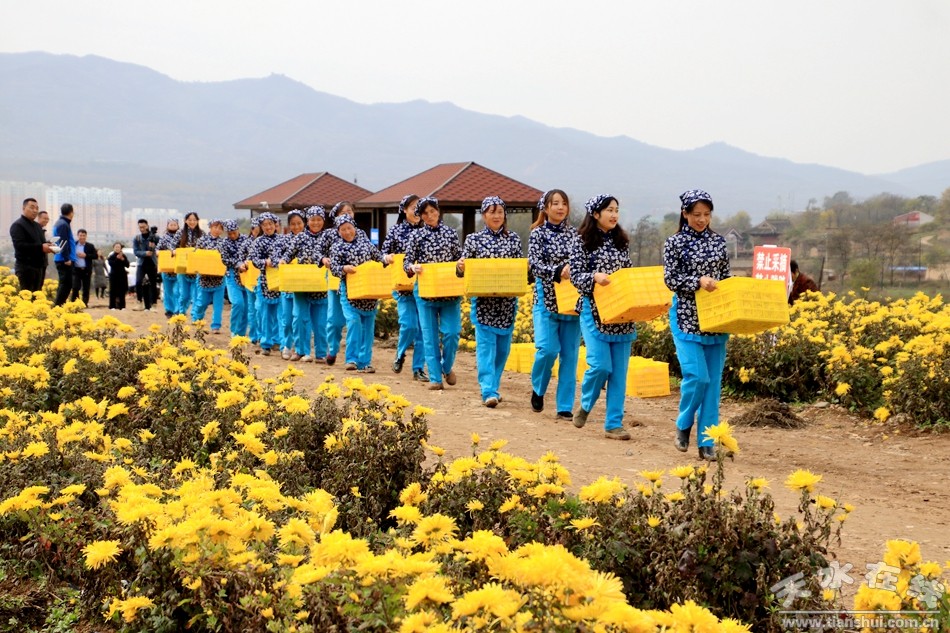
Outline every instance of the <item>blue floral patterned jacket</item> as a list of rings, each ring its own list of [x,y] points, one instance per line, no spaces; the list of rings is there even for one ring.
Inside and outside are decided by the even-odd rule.
[[[388,232],[380,250],[385,254],[405,254],[410,237],[423,226],[422,221],[415,225],[405,221],[397,224]],[[399,295],[408,296],[413,294],[412,290],[406,291],[397,291]]]
[[[341,238],[337,240],[330,250],[330,270],[333,274],[341,279],[341,292],[345,288],[347,275],[343,271],[344,266],[348,265],[357,266],[368,261],[382,261],[382,256],[378,248],[364,235],[358,235],[349,243]],[[368,312],[377,308],[377,300],[373,299],[350,300],[346,298],[354,308],[362,312]]]
[[[505,230],[494,232],[486,227],[481,231],[471,234],[466,237],[462,253],[464,259],[519,258],[523,256],[520,236],[513,231]],[[517,306],[517,297],[475,297],[472,301],[472,316],[479,324],[503,330],[508,330],[513,328]]]
[[[571,283],[569,279],[561,279],[561,272],[568,263],[572,252],[580,247],[577,230],[565,220],[561,224],[556,225],[546,222],[532,230],[529,236],[529,270],[532,275],[541,281],[544,309],[554,314],[559,313],[555,293],[555,283]],[[535,302],[542,301],[537,296]]]
[[[411,233],[406,248],[406,255],[404,263],[404,270],[409,277],[415,276],[410,267],[415,264],[454,262],[460,258],[461,252],[458,234],[455,229],[449,227],[440,221],[436,228],[425,225],[420,229]],[[448,297],[446,298],[425,298],[422,300],[437,302],[455,298]]]
[[[258,288],[265,298],[273,302],[280,299],[280,292],[270,290],[267,284],[266,275],[266,261],[269,259],[276,263],[282,252],[282,242],[281,237],[276,234],[268,236],[262,235],[253,240],[249,252],[249,258],[260,271],[259,282]]]
[[[681,333],[690,338],[694,336],[723,336],[713,333],[705,333],[700,330],[695,298],[695,293],[700,287],[699,278],[705,276],[718,280],[722,280],[731,276],[726,242],[723,237],[707,228],[700,233],[687,225],[666,240],[663,253],[664,279],[668,288],[676,293],[674,307],[676,322],[670,326],[674,334]]]
[[[227,238],[222,236],[216,238],[207,233],[199,238],[196,243],[196,248],[210,250],[216,250],[221,253]],[[198,281],[200,287],[211,289],[220,287],[224,280],[224,276],[213,276],[200,274]]]
[[[600,332],[609,335],[626,335],[636,332],[635,323],[602,324],[593,293],[595,284],[594,279],[594,273],[600,272],[611,274],[621,269],[633,266],[626,249],[621,250],[616,247],[613,240],[614,229],[610,232],[601,232],[604,242],[592,252],[588,252],[583,246],[582,240],[578,239],[577,246],[570,258],[571,280],[580,294],[589,300],[595,325]]]

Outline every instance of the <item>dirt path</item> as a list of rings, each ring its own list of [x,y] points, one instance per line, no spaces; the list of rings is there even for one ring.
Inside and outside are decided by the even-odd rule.
[[[855,580],[861,580],[866,564],[879,562],[887,539],[901,538],[919,541],[924,559],[944,563],[950,556],[950,433],[937,436],[898,432],[830,408],[807,407],[798,414],[809,422],[804,429],[739,428],[734,432],[742,450],[733,463],[727,462],[727,486],[741,487],[748,476],[766,477],[782,518],[795,512],[798,497],[781,484],[789,474],[800,467],[824,475],[817,491],[857,507],[845,525],[841,547],[835,551],[839,562],[853,564]],[[550,450],[558,455],[571,474],[575,489],[603,475],[617,476],[629,484],[641,480],[637,473],[645,469],[665,469],[687,463],[699,464],[694,447],[685,455],[673,449],[673,424],[678,404],[678,393],[663,398],[627,399],[627,421],[636,420],[642,425],[632,429],[633,441],[619,442],[602,437],[603,400],[594,408],[588,427],[578,430],[568,422],[554,423],[553,380],[547,409],[538,415],[530,410],[529,399],[531,391],[529,375],[508,373],[502,379],[503,402],[494,410],[482,407],[476,378],[474,353],[460,352],[457,364],[458,384],[441,392],[428,391],[425,384],[414,382],[407,368],[398,376],[389,369],[395,354],[390,342],[379,342],[374,351],[375,375],[354,374],[369,382],[384,383],[413,402],[436,410],[430,418],[431,443],[446,449],[448,456],[456,457],[471,454],[470,436],[474,431],[485,441],[508,439],[507,451],[533,461]],[[335,366],[296,364],[305,374],[298,384],[310,389],[331,372],[338,380],[349,374],[339,363]],[[135,309],[111,313],[144,333],[149,324],[165,322],[161,312],[146,313]],[[289,364],[278,356],[257,356],[252,359],[261,377],[276,375]],[[722,407],[723,418],[730,419],[748,410],[749,403],[727,402]],[[89,311],[94,316],[110,313],[95,301]],[[226,345],[227,335],[208,336],[211,344]]]

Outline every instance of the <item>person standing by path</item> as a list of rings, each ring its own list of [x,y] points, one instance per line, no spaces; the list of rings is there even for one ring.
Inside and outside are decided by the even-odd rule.
[[[73,288],[73,278],[77,258],[76,253],[76,242],[71,227],[71,222],[74,215],[74,207],[69,203],[64,203],[61,207],[61,216],[54,225],[53,234],[56,244],[61,250],[53,257],[58,272],[59,284],[54,302],[57,307],[65,304]]]
[[[93,274],[92,262],[99,256],[95,246],[87,241],[87,233],[86,229],[80,229],[77,233],[78,240],[76,246],[77,262],[74,271],[73,290],[69,301],[75,301],[81,297],[84,304],[88,306]]]
[[[144,305],[144,311],[151,311],[153,305],[157,300],[158,267],[157,262],[157,245],[159,241],[157,231],[151,232],[147,219],[138,219],[138,226],[141,233],[133,239],[133,251],[138,260],[136,272],[136,286]]]
[[[33,198],[28,198],[23,201],[21,216],[10,226],[10,235],[14,246],[15,266],[15,273],[19,281],[21,290],[35,292],[42,290],[47,254],[53,251],[46,242],[43,230],[36,220],[39,211],[37,201]]]
[[[108,258],[109,276],[110,283],[109,292],[109,310],[124,310],[126,305],[126,296],[128,292],[128,271],[130,264],[123,251],[123,246],[121,242],[116,242],[113,246],[113,251]]]
[[[690,432],[695,421],[697,429],[697,442],[700,459],[712,461],[716,458],[713,439],[705,434],[708,427],[719,423],[721,381],[726,355],[726,345],[729,335],[704,332],[700,330],[695,295],[698,290],[716,291],[718,282],[731,276],[726,240],[710,228],[713,203],[709,194],[699,188],[681,193],[681,213],[678,232],[666,239],[663,252],[664,277],[666,285],[675,295],[669,314],[671,332],[682,372],[681,395],[676,426],[675,447],[682,452],[688,451]]]

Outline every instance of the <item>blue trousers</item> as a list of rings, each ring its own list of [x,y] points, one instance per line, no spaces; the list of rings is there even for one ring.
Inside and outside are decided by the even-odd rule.
[[[279,327],[279,300],[266,299],[258,285],[257,296],[257,300],[259,324],[260,344],[262,349],[270,350],[279,344],[279,338],[280,334]]]
[[[425,369],[425,347],[418,314],[417,299],[413,294],[406,294],[394,293],[397,303],[399,330],[396,355],[398,359],[405,355],[409,347],[413,346],[412,365],[413,372]]]
[[[213,288],[205,288],[198,285],[197,292],[197,296],[192,311],[192,320],[196,321],[200,319],[204,319],[208,305],[212,304],[212,315],[211,330],[220,330],[222,323],[225,284],[221,285]]]
[[[228,270],[225,279],[228,298],[231,304],[231,308],[229,322],[229,328],[231,336],[245,336],[248,326],[248,305],[247,294],[244,287],[240,283],[238,276],[234,270]]]
[[[280,322],[280,344],[281,350],[292,349],[294,344],[295,322],[293,293],[281,293],[280,302],[279,318]]]
[[[496,328],[483,325],[475,320],[474,314],[475,308],[473,302],[472,311],[472,321],[475,327],[477,374],[483,401],[490,397],[500,398],[499,388],[504,367],[510,353],[513,330],[504,331]]]
[[[247,296],[247,308],[248,330],[248,336],[253,344],[260,342],[261,330],[259,312],[259,302],[257,290],[259,286],[251,290],[246,290]]]
[[[590,307],[589,300],[585,298],[580,321],[581,329],[587,350],[586,359],[589,367],[584,374],[581,387],[581,407],[586,411],[591,411],[606,383],[606,404],[605,431],[621,427],[625,409],[626,383],[632,342],[635,338],[635,334],[627,335],[605,336],[597,329]]]
[[[311,354],[311,339],[313,343],[313,358],[325,358],[327,348],[326,337],[327,303],[326,299],[315,300],[308,297],[308,293],[293,293],[293,303],[295,330],[294,346],[297,353],[305,356]]]
[[[341,284],[340,295],[342,311],[345,316],[346,330],[346,344],[345,357],[347,363],[352,362],[356,364],[358,369],[363,369],[371,364],[374,338],[375,334],[375,321],[378,310],[366,311],[358,310],[347,300],[345,284]]]
[[[178,303],[177,314],[188,314],[189,308],[195,300],[197,283],[197,277],[184,274],[178,274]]]
[[[558,318],[552,315],[540,301],[533,309],[536,354],[531,374],[533,392],[544,396],[549,384],[555,360],[560,359],[556,397],[556,412],[570,412],[574,410],[576,383],[576,371],[580,341],[580,321],[578,317]]]
[[[177,313],[179,300],[177,283],[178,279],[177,274],[171,273],[161,273],[163,287],[162,291],[163,295],[163,305],[166,313]]]
[[[681,339],[675,336],[673,338],[683,377],[680,388],[681,395],[676,425],[679,430],[690,429],[696,420],[698,446],[713,446],[713,440],[704,434],[708,426],[719,424],[719,410],[722,375],[726,357],[726,342],[707,344]]]
[[[340,292],[331,290],[328,293],[327,334],[326,336],[328,348],[327,355],[335,357],[339,351],[342,335],[342,330],[346,323],[346,320],[342,310]]]
[[[431,302],[418,298],[417,288],[414,292],[417,300],[420,324],[422,331],[430,383],[441,383],[444,375],[452,371],[457,353],[461,328],[461,299],[442,302]]]

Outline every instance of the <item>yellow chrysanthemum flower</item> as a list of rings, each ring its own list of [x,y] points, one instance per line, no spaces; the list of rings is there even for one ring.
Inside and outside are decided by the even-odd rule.
[[[85,566],[90,569],[96,569],[114,560],[122,551],[118,540],[108,540],[106,541],[96,541],[83,548],[83,552],[85,555]]]
[[[794,490],[803,490],[809,493],[813,491],[815,485],[822,480],[822,475],[816,475],[807,470],[800,469],[789,476],[785,482],[786,486]]]

